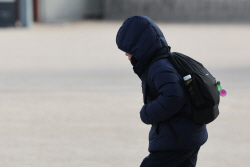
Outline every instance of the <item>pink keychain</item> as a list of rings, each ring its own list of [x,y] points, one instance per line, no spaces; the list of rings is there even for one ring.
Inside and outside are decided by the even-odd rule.
[[[217,80],[217,84],[218,90],[221,96],[223,96],[223,97],[227,95],[227,91],[224,89],[222,89],[222,87],[219,80],[218,82]]]

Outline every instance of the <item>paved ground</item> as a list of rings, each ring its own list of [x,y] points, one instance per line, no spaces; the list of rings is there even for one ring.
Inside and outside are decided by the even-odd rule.
[[[147,137],[150,126],[145,125],[140,121],[139,114],[142,103],[142,98],[139,78],[133,73],[130,65],[123,53],[118,50],[115,43],[115,35],[122,22],[81,22],[61,25],[36,25],[30,29],[0,29],[0,126],[0,166],[7,167],[77,167],[81,166],[88,167],[135,167],[139,165],[144,157],[148,154],[147,149],[148,144]],[[197,167],[212,167],[217,166],[224,167],[247,166],[250,162],[250,135],[249,131],[250,125],[250,107],[249,103],[250,85],[249,75],[250,71],[249,41],[250,31],[250,25],[243,25],[167,24],[159,23],[167,39],[173,50],[185,53],[204,63],[228,91],[228,96],[221,99],[221,115],[213,124],[208,125],[209,135],[209,141],[201,148]]]

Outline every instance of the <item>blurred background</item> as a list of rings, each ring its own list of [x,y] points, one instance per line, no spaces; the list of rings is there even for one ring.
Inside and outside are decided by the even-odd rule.
[[[216,166],[225,167],[248,166],[250,153],[250,107],[249,103],[250,85],[249,75],[250,71],[249,41],[250,35],[250,0],[81,0],[0,0],[0,148],[0,166],[9,167],[45,166],[52,167],[72,167],[76,166],[93,167],[104,167],[117,166],[122,167],[139,166],[143,158],[148,155],[148,133],[150,126],[143,124],[140,119],[139,112],[143,104],[142,99],[140,79],[133,73],[130,63],[124,53],[118,50],[115,42],[116,34],[125,19],[133,15],[145,15],[153,19],[161,29],[173,51],[180,52],[190,56],[203,63],[228,92],[227,96],[221,98],[220,109],[220,116],[213,123],[208,125],[209,138],[206,144],[200,150],[197,167],[211,167]]]

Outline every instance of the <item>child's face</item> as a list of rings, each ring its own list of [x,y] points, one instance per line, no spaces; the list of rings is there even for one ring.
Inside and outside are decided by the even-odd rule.
[[[128,58],[130,61],[132,56],[133,55],[131,55],[127,53],[124,54],[129,57]]]

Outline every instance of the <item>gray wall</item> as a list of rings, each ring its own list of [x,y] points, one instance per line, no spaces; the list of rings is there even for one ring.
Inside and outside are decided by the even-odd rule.
[[[102,18],[103,16],[103,9],[104,1],[102,0],[40,0],[39,3],[39,20],[42,22],[50,23],[65,22],[77,20],[81,20],[85,18]]]
[[[105,6],[104,17],[107,19],[124,19],[132,15],[146,15],[150,17],[155,20],[172,21],[209,21],[237,21],[235,22],[245,21],[250,22],[250,0],[105,0]]]
[[[87,1],[85,9],[85,18],[103,18],[104,4],[104,0],[87,0]]]
[[[85,7],[86,3],[87,0],[40,0],[39,3],[39,20],[42,22],[52,23],[59,22],[65,22],[69,21],[80,20],[84,18]]]

